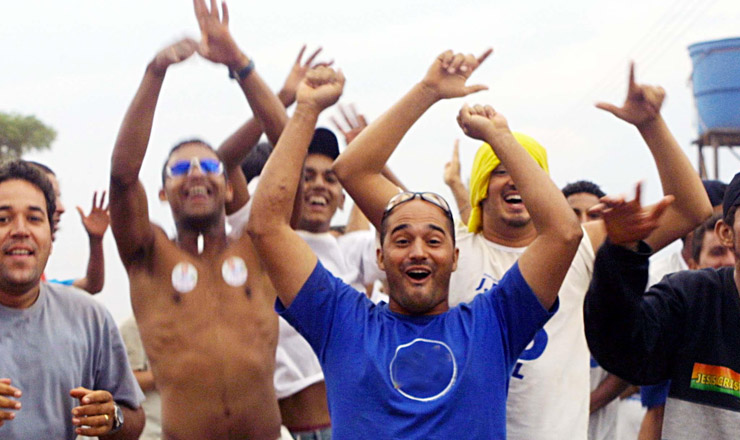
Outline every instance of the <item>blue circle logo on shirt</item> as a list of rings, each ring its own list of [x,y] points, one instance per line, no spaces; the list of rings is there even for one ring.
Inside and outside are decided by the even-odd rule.
[[[394,388],[401,394],[410,399],[420,401],[430,401],[438,399],[447,393],[455,383],[457,372],[457,365],[452,351],[448,345],[440,341],[417,338],[410,342],[397,347],[395,354],[390,364],[390,375]]]

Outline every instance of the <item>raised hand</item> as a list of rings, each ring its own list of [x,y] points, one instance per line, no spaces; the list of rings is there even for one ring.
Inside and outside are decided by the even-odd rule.
[[[222,2],[222,16],[219,16],[218,6],[216,0],[210,0],[210,12],[204,0],[194,0],[194,5],[195,13],[201,32],[201,41],[197,48],[198,53],[203,57],[215,63],[223,64],[232,69],[238,69],[246,66],[248,62],[247,58],[241,51],[233,39],[228,28],[229,20],[229,14],[226,2]]]
[[[336,71],[330,67],[324,66],[320,66],[307,72],[305,79],[300,85],[297,92],[297,101],[298,105],[309,106],[321,111],[337,102],[342,93],[345,79],[340,69]]]
[[[151,64],[151,66],[154,72],[163,76],[169,66],[183,61],[189,58],[196,50],[198,46],[197,42],[190,38],[185,38],[165,48],[158,52]]]
[[[466,85],[467,80],[483,61],[492,53],[493,49],[488,48],[481,56],[477,57],[471,54],[466,55],[459,53],[456,54],[449,50],[439,55],[435,60],[422,81],[422,84],[434,92],[440,99],[466,96],[472,93],[489,89],[484,85]]]
[[[314,63],[315,59],[323,49],[320,47],[311,54],[305,62],[302,62],[302,58],[306,49],[305,43],[301,49],[296,60],[293,65],[278,95],[282,103],[287,107],[296,101],[296,95],[298,87],[308,71],[312,68],[323,66],[332,66],[333,60],[326,62],[322,61]]]
[[[510,133],[507,121],[504,116],[498,113],[490,106],[486,106],[476,105],[472,107],[465,104],[459,112],[457,119],[459,125],[465,134],[472,138],[488,142],[492,136],[502,133]]]
[[[454,145],[453,150],[453,154],[451,160],[445,164],[444,168],[443,179],[445,183],[449,186],[461,180],[461,174],[459,154],[459,139],[456,139]]]
[[[105,203],[106,191],[103,190],[99,205],[97,201],[97,190],[93,195],[92,207],[89,215],[85,216],[83,209],[79,206],[77,206],[77,210],[80,215],[83,225],[89,236],[89,237],[102,239],[110,223],[109,208]]]
[[[634,68],[634,63],[631,63],[630,67],[628,91],[626,99],[622,107],[618,107],[612,104],[601,102],[597,103],[595,107],[609,112],[621,119],[638,127],[659,117],[661,108],[665,97],[665,90],[659,86],[650,86],[637,84],[635,81]]]
[[[70,391],[70,396],[80,400],[81,405],[72,409],[72,421],[73,425],[77,426],[75,432],[80,435],[89,436],[98,436],[106,434],[112,429],[115,415],[115,407],[113,397],[110,392],[102,390],[90,390],[82,387],[78,387]]]
[[[20,398],[22,394],[20,390],[12,386],[11,385],[11,380],[7,378],[0,378],[0,428],[7,421],[13,420],[15,417],[15,413],[7,410],[21,410],[21,403],[14,399]]]
[[[337,130],[344,136],[346,145],[350,144],[368,124],[363,114],[358,114],[354,104],[350,104],[347,111],[340,103],[339,110],[343,118],[346,123],[346,127],[341,124],[332,116],[330,119]]]
[[[605,196],[600,199],[600,203],[589,209],[589,213],[596,213],[601,215],[604,221],[609,240],[616,244],[629,246],[636,242],[647,238],[659,225],[659,219],[675,198],[671,195],[663,197],[657,204],[650,207],[642,207],[641,202],[641,182],[636,185],[635,198],[627,202],[623,196]]]

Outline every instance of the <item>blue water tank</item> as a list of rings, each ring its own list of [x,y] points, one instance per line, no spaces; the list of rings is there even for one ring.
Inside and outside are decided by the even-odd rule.
[[[729,38],[692,44],[688,48],[693,65],[692,81],[695,100],[698,116],[698,128],[700,136],[708,130],[717,129],[727,129],[740,131],[740,38]]]

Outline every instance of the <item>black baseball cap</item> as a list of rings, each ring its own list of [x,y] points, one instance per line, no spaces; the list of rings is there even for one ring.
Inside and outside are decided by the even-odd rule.
[[[333,132],[327,128],[319,127],[315,131],[308,149],[308,154],[322,154],[334,160],[339,156],[339,150],[337,138]]]
[[[740,204],[740,173],[737,173],[727,187],[723,201],[723,216],[726,216],[730,208],[736,205]]]

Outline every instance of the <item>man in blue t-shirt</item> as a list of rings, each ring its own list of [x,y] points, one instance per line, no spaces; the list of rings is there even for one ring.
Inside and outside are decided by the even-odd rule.
[[[254,199],[248,231],[278,293],[277,310],[305,337],[319,357],[325,376],[335,438],[460,438],[486,439],[505,438],[505,403],[509,378],[515,360],[557,308],[557,293],[582,237],[580,226],[559,190],[513,137],[504,118],[488,106],[463,107],[457,119],[467,135],[489,142],[518,186],[509,185],[507,191],[521,193],[539,234],[499,284],[470,304],[450,309],[448,303],[448,285],[457,262],[452,214],[445,200],[434,193],[399,192],[393,185],[377,185],[376,200],[355,200],[380,232],[379,267],[387,274],[390,302],[376,305],[324,269],[306,243],[290,227],[291,211],[307,147],[320,112],[337,101],[344,85],[344,75],[325,66],[310,70],[298,91],[296,108],[264,170]],[[478,58],[447,52],[437,57],[422,82],[405,98],[414,101],[414,111],[422,111],[439,99],[464,96],[484,87],[464,85],[469,76],[490,52]],[[399,124],[410,124],[417,116],[405,111],[394,115],[394,107],[378,121],[391,117]],[[368,155],[368,162],[377,163],[380,170],[387,158]],[[372,123],[365,131],[382,139]],[[369,206],[386,206],[379,210],[365,210]]]

